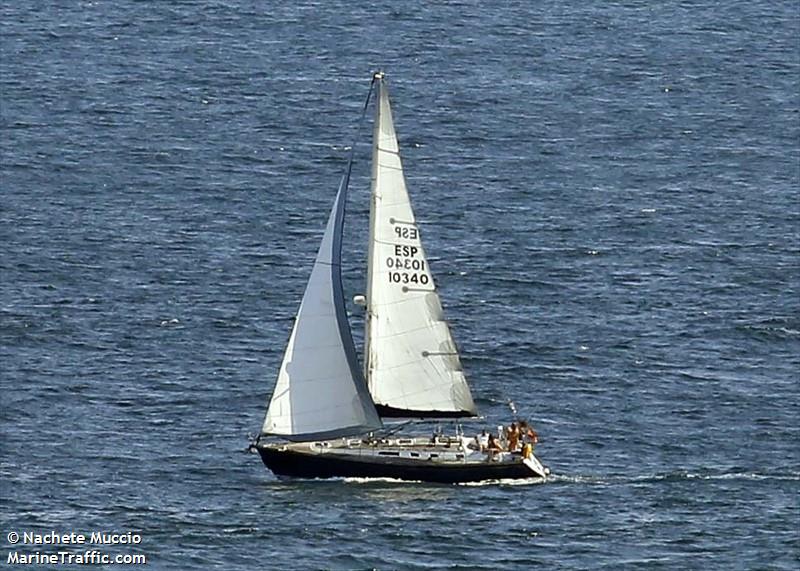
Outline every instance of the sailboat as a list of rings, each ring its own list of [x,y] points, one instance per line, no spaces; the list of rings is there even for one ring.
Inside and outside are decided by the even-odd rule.
[[[372,92],[377,92],[373,136],[371,198],[366,294],[353,299],[365,308],[364,366],[362,370],[349,324],[341,278],[341,255],[346,201],[355,145],[351,151],[294,324],[260,434],[250,447],[259,453],[265,465],[279,477],[314,478],[390,478],[431,482],[454,483],[513,478],[545,478],[549,472],[534,454],[530,443],[521,450],[487,450],[479,440],[465,436],[461,421],[478,416],[451,332],[444,315],[406,187],[385,77],[380,71],[374,74],[362,115],[366,113]],[[404,435],[402,431],[420,420],[456,423],[455,435],[446,435],[439,429],[424,435]]]

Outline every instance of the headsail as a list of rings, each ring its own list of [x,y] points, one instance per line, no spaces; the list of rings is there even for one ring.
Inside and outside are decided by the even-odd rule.
[[[421,416],[442,417],[474,416],[476,411],[449,328],[444,319],[441,305],[420,238],[420,234],[408,196],[387,91],[381,74],[377,74],[378,94],[373,146],[372,187],[367,298],[366,375],[369,388],[379,413],[383,416],[417,417]]]
[[[340,185],[285,353],[261,433],[279,435],[291,440],[330,438],[360,434],[379,428],[382,424],[370,397],[359,364],[346,313],[341,281],[341,244],[346,196],[353,155]]]

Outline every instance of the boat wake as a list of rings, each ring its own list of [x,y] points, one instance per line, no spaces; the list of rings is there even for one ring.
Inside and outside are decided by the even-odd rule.
[[[534,477],[517,479],[507,478],[450,484],[426,482],[421,480],[408,480],[385,477],[348,477],[319,479],[313,478],[278,477],[279,481],[287,483],[315,483],[322,484],[334,482],[356,485],[366,485],[383,484],[416,486],[421,485],[476,487],[497,486],[536,486],[546,484],[580,484],[594,486],[649,484],[662,482],[746,480],[755,481],[800,481],[800,472],[784,472],[768,473],[752,471],[741,471],[725,472],[676,470],[678,471],[630,476],[614,474],[552,474],[545,478]]]
[[[591,485],[611,485],[687,481],[698,480],[702,481],[715,480],[753,480],[800,481],[800,472],[778,473],[764,473],[752,471],[719,472],[709,471],[694,471],[678,470],[670,472],[635,476],[594,474],[588,475],[551,474],[548,478],[548,483],[569,483]]]
[[[422,484],[428,486],[453,486],[474,487],[497,486],[523,486],[540,485],[548,482],[550,478],[544,479],[535,477],[518,479],[508,478],[487,480],[472,482],[454,483],[456,484],[426,482],[421,480],[405,480],[396,478],[380,477],[349,477],[320,479],[316,478],[277,477],[278,481],[285,483],[315,483],[323,485],[333,482],[338,482],[355,485],[367,485],[382,484],[418,486]]]
[[[335,478],[338,480],[350,484],[369,484],[378,483],[401,484],[408,484],[417,485],[425,482],[418,480],[404,480],[396,478],[380,477],[373,478],[365,477],[349,477],[345,478]]]
[[[524,486],[541,485],[549,482],[550,477],[546,478],[532,477],[533,478],[513,479],[501,479],[462,483],[456,485],[467,487],[503,486]]]
[[[475,487],[498,486],[520,486],[541,485],[547,481],[540,477],[518,479],[510,478],[485,480],[472,482],[466,482],[450,484],[446,483],[436,483],[426,482],[419,480],[404,480],[392,478],[343,478],[339,480],[349,484],[363,484],[386,483],[392,484],[415,485],[423,484],[427,485],[448,486]]]

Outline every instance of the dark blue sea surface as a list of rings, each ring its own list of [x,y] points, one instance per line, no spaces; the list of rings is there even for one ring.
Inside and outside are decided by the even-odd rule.
[[[473,2],[122,2],[3,2],[0,8],[0,424],[2,564],[11,551],[37,549],[9,543],[7,532],[139,532],[142,544],[115,550],[146,555],[149,569],[515,570],[520,569],[800,569],[800,8],[797,2]],[[363,291],[369,183],[370,128],[357,122],[373,69],[387,71],[407,179],[431,265],[481,413],[490,427],[510,420],[509,398],[542,436],[537,452],[554,473],[550,481],[457,486],[381,481],[280,482],[244,447],[260,426],[285,344],[351,144],[358,140],[350,197],[345,275],[347,297]],[[360,338],[363,318],[354,306],[351,324]]]

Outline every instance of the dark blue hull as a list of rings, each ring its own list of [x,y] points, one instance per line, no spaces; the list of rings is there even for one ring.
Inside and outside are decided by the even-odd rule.
[[[441,483],[459,483],[489,480],[544,477],[544,474],[537,474],[520,461],[516,462],[498,462],[442,463],[398,458],[358,457],[347,458],[340,455],[301,452],[269,446],[258,446],[257,449],[265,466],[278,476],[301,478],[334,478],[338,477],[385,478]]]

